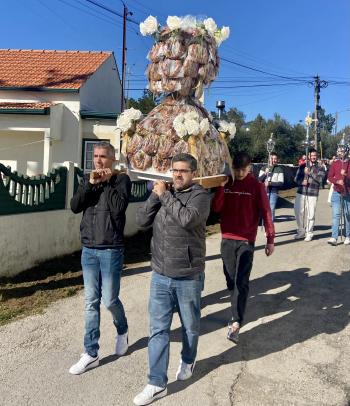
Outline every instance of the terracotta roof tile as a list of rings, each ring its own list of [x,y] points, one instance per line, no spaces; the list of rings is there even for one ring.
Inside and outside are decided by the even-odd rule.
[[[31,102],[26,103],[16,102],[1,102],[0,105],[0,110],[4,109],[8,110],[9,109],[27,109],[25,110],[32,109],[43,109],[48,108],[53,105],[53,103],[49,103]]]
[[[0,88],[12,87],[29,88],[75,89],[79,89],[89,76],[94,73],[105,60],[113,54],[111,52],[71,51],[28,50],[0,49]]]

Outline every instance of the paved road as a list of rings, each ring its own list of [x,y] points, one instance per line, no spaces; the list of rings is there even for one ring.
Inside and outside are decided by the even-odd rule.
[[[230,316],[229,306],[219,255],[220,235],[214,235],[207,239],[207,255],[206,285],[203,297],[202,325],[197,366],[192,379],[182,383],[173,380],[179,361],[181,335],[178,317],[174,316],[169,371],[169,395],[155,404],[160,405],[202,405],[271,406],[275,405],[320,406],[344,406],[350,404],[350,329],[348,325],[350,298],[349,246],[330,247],[325,242],[329,235],[330,209],[325,202],[327,191],[322,191],[318,204],[315,239],[310,243],[291,240],[295,227],[292,207],[278,210],[276,253],[269,259],[263,253],[264,235],[259,230],[246,323],[242,331],[240,343],[237,347],[226,339],[226,323]],[[147,264],[126,271],[122,280],[122,297],[129,319],[131,345],[127,356],[117,359],[112,354],[114,346],[114,332],[108,312],[102,311],[101,366],[81,376],[68,375],[69,366],[76,361],[81,351],[83,328],[83,294],[53,304],[44,314],[17,321],[0,328],[0,405],[80,405],[129,405],[146,382],[147,366],[147,341],[148,327],[147,304],[150,275]]]

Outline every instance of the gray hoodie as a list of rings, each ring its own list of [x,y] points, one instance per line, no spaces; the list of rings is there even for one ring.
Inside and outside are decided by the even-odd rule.
[[[210,195],[202,186],[195,184],[182,191],[165,191],[160,198],[153,192],[146,202],[139,209],[137,215],[137,223],[142,227],[150,227],[153,223],[153,236],[151,244],[152,258],[151,265],[153,270],[158,273],[173,278],[189,277],[199,272],[204,271],[205,265],[205,254],[206,250],[205,241],[205,229],[206,223],[210,210]]]

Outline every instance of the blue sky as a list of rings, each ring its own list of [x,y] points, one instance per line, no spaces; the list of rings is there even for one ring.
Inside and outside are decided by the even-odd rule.
[[[216,100],[225,100],[228,107],[237,107],[245,113],[247,120],[253,120],[259,112],[267,119],[278,113],[293,124],[304,118],[307,112],[314,110],[313,88],[300,80],[296,86],[290,79],[279,78],[270,74],[308,79],[317,74],[324,80],[330,81],[329,86],[321,91],[321,104],[329,114],[339,112],[338,129],[350,124],[350,0],[214,0],[185,0],[167,1],[125,0],[134,20],[142,21],[150,14],[156,16],[161,23],[165,23],[168,15],[192,15],[214,18],[219,26],[225,25],[231,28],[231,36],[219,49],[220,56],[235,63],[222,61],[219,78],[206,93],[205,105],[208,110],[214,110]],[[13,0],[0,3],[2,21],[0,27],[0,48],[22,49],[113,50],[120,68],[122,39],[122,19],[90,4],[85,0]],[[140,89],[146,86],[144,74],[147,63],[146,56],[153,39],[140,36],[137,24],[129,23],[127,32],[128,52],[128,63],[130,68],[129,83],[131,89]],[[122,13],[122,2],[118,0],[96,0],[108,7]],[[234,64],[240,64],[269,73],[263,74]],[[142,92],[138,90],[131,90],[130,95],[137,98]],[[256,86],[257,82],[269,86]],[[235,86],[255,86],[236,88]]]

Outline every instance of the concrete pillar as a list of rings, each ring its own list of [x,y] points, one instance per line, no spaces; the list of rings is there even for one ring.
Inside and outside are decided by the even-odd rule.
[[[73,196],[74,190],[74,179],[75,181],[74,174],[74,166],[75,168],[74,162],[69,161],[65,161],[63,164],[67,169],[67,173],[66,192],[66,204],[65,208],[70,210],[70,201]]]
[[[51,171],[52,165],[52,141],[50,133],[50,129],[46,129],[44,135],[44,150],[43,169],[43,173],[46,174]]]

